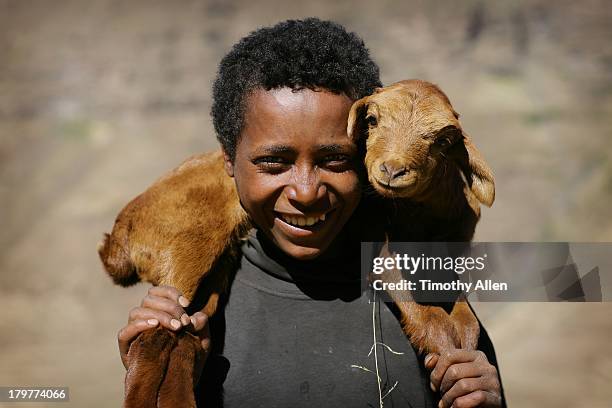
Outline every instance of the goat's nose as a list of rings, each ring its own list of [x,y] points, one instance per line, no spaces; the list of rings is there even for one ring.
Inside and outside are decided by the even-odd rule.
[[[391,180],[395,179],[404,175],[407,173],[406,167],[390,162],[383,162],[380,166],[380,170]]]

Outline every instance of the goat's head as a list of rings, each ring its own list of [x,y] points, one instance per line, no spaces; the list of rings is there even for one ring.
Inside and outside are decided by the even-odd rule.
[[[444,172],[445,166],[454,164],[459,168],[472,192],[481,203],[490,206],[494,200],[494,183],[491,170],[469,138],[462,130],[458,120],[458,115],[452,107],[448,98],[436,85],[421,80],[408,80],[399,82],[387,87],[377,89],[374,93],[355,102],[350,111],[348,123],[348,134],[355,142],[361,137],[367,137],[365,163],[370,183],[384,197],[411,198],[418,199],[432,183],[441,181],[436,177]]]

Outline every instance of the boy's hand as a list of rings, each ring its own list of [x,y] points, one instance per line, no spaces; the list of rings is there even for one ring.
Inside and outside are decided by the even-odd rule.
[[[439,391],[442,396],[439,406],[440,408],[489,407],[500,408],[502,403],[500,382],[496,367],[489,363],[487,357],[483,352],[460,349],[454,349],[443,353],[442,355],[434,354],[427,355],[425,359],[425,367],[431,371],[430,377],[432,390]]]
[[[118,344],[123,365],[128,368],[127,354],[131,343],[141,332],[160,325],[170,330],[175,331],[185,327],[200,338],[203,349],[208,352],[210,348],[210,335],[207,316],[201,312],[197,312],[191,317],[186,314],[184,308],[188,306],[189,302],[177,289],[169,286],[154,286],[149,289],[148,293],[142,301],[140,306],[135,308],[130,311],[127,325],[118,332]]]

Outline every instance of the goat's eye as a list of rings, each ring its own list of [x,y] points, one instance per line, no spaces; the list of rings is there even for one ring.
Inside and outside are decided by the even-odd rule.
[[[366,115],[366,120],[368,124],[370,127],[374,127],[377,126],[377,119],[376,117],[372,115],[368,115],[367,117]]]
[[[451,142],[449,138],[447,137],[440,137],[442,138],[438,138],[435,142],[439,147],[443,148],[447,147],[451,145]]]

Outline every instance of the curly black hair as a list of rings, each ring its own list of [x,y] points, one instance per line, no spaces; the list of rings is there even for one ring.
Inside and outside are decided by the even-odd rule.
[[[256,89],[268,90],[280,87],[319,89],[325,89],[337,93],[343,93],[355,100],[372,93],[375,88],[381,86],[378,66],[370,57],[368,51],[360,37],[336,23],[315,18],[309,18],[302,20],[288,20],[271,27],[261,28],[240,40],[222,60],[213,87],[213,102],[211,113],[218,140],[227,154],[234,160],[237,141],[242,128],[246,96]]]

